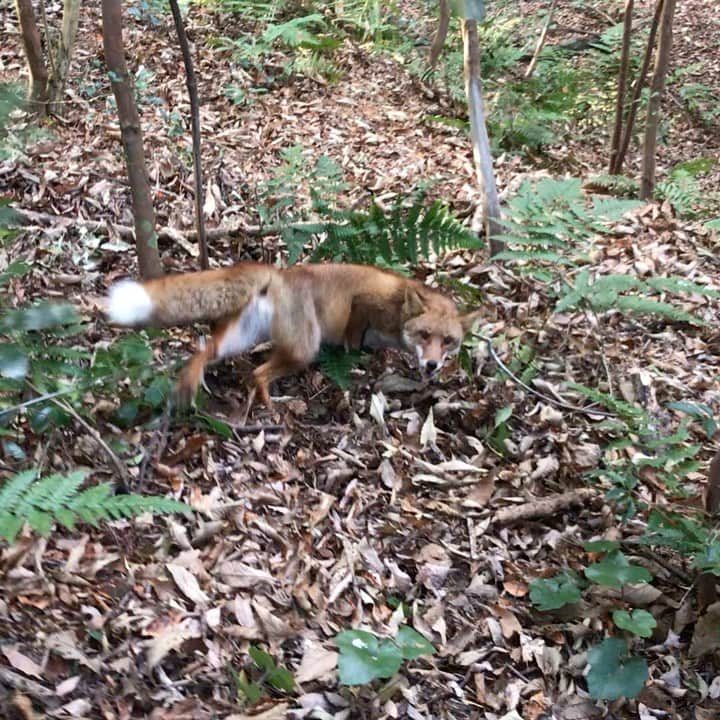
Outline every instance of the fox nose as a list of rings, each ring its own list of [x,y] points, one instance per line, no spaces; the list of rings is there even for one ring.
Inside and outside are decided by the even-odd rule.
[[[427,361],[426,365],[425,366],[426,373],[429,375],[433,374],[437,369],[439,364],[435,361]]]

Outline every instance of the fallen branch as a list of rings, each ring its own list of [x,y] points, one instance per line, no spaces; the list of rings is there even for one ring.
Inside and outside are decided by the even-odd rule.
[[[592,488],[582,488],[546,498],[542,498],[518,505],[500,509],[493,516],[494,523],[507,524],[526,520],[550,517],[573,506],[585,504],[598,496],[597,491]]]
[[[543,27],[537,42],[535,50],[525,73],[525,79],[529,79],[533,74],[540,54],[545,44],[548,32],[556,6],[557,0],[552,0],[552,2]]]
[[[115,224],[108,220],[92,220],[80,218],[71,218],[14,207],[14,212],[25,222],[20,225],[12,225],[20,227],[36,226],[68,227],[74,226],[83,228],[91,232],[101,232],[109,235],[113,233],[124,239],[134,240],[134,228],[124,225]],[[259,226],[239,223],[232,227],[220,227],[207,230],[207,239],[218,239],[223,237],[262,236],[274,234],[281,230],[280,225]],[[163,227],[156,232],[160,239],[184,243],[197,241],[197,234],[195,230],[184,233],[172,227]],[[198,251],[197,247],[192,247],[192,254],[197,255]]]

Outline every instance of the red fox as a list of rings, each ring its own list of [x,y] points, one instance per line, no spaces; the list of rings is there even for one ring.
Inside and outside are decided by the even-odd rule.
[[[211,335],[183,369],[176,388],[179,402],[191,402],[202,380],[205,364],[249,351],[259,343],[272,341],[272,351],[267,361],[254,370],[255,387],[261,401],[270,408],[269,384],[274,380],[303,369],[311,363],[323,342],[351,349],[397,347],[415,353],[421,371],[429,377],[438,371],[447,359],[458,352],[464,336],[480,313],[460,314],[454,302],[440,292],[394,272],[368,266],[345,264],[298,265],[283,270],[265,264],[247,262],[221,269],[173,275],[141,283],[126,279],[110,287],[106,308],[110,321],[123,326],[177,326],[202,321],[215,325]]]

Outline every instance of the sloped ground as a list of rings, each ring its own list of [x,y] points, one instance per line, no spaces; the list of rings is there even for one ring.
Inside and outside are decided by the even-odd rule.
[[[0,603],[0,686],[22,695],[6,712],[29,718],[22,697],[53,716],[103,718],[307,717],[315,706],[338,718],[600,718],[604,709],[586,699],[585,650],[609,628],[608,610],[621,604],[649,608],[661,624],[647,648],[652,678],[637,702],[610,704],[609,717],[713,718],[718,714],[716,669],[710,659],[687,657],[695,621],[688,570],[674,557],[649,554],[636,557],[657,579],[625,596],[594,590],[581,603],[554,614],[536,612],[527,598],[530,579],[588,564],[582,541],[620,532],[610,507],[580,475],[596,465],[606,439],[593,416],[563,410],[508,381],[480,343],[471,380],[451,368],[433,385],[399,383],[400,376],[416,378],[404,359],[392,354],[374,358],[344,394],[315,369],[281,383],[275,392],[287,396],[276,418],[258,409],[243,426],[245,362],[222,365],[210,375],[210,411],[235,426],[226,439],[179,417],[172,422],[165,447],[142,475],[132,467],[135,490],[181,497],[198,511],[190,518],[115,524],[101,531],[57,532],[47,541],[28,536],[3,552]],[[243,77],[224,54],[202,49],[199,66],[211,224],[253,223],[253,186],[279,163],[278,150],[300,142],[313,157],[326,152],[342,164],[349,185],[348,203],[433,178],[436,193],[462,207],[475,199],[466,138],[451,128],[420,123],[446,101],[426,99],[418,83],[387,58],[349,43],[338,53],[346,76],[334,87],[299,79],[237,110],[221,94],[229,73]],[[666,403],[684,398],[719,408],[717,304],[695,296],[686,305],[710,323],[709,329],[609,316],[599,328],[580,315],[556,315],[542,284],[456,253],[440,270],[482,288],[485,320],[479,332],[496,337],[496,351],[507,364],[518,358],[518,342],[535,347],[538,389],[578,406],[584,401],[562,388],[568,380],[607,387],[644,404],[664,431],[676,424]],[[16,304],[47,296],[74,300],[89,319],[98,317],[96,300],[111,277],[132,272],[132,254],[102,249],[71,220],[83,218],[131,224],[128,197],[114,116],[106,111],[107,89],[88,90],[103,82],[97,11],[85,13],[74,68],[78,79],[66,122],[29,149],[27,160],[0,165],[0,177],[18,205],[71,221],[25,232],[11,252],[34,262],[33,274],[11,287]],[[128,23],[128,56],[157,73],[151,87],[162,102],[144,105],[143,121],[160,225],[192,229],[188,143],[168,137],[163,112],[187,112],[179,60],[167,28]],[[679,225],[667,210],[650,207],[598,244],[598,256],[607,271],[676,275],[720,289],[716,239],[694,227]],[[340,630],[361,625],[390,634],[401,621],[397,598],[412,612],[412,624],[437,646],[437,656],[413,661],[382,691],[338,687],[331,638]],[[238,700],[228,667],[249,669],[248,644],[259,644],[293,672],[298,688],[293,697],[269,696],[247,709]],[[67,428],[28,446],[29,455],[53,470],[90,466],[98,478],[114,474],[111,464],[82,427]],[[219,265],[241,257],[274,258],[276,243],[245,235],[213,244],[213,258]],[[111,408],[97,404],[97,423],[105,437],[123,436],[132,446],[158,449],[159,437],[151,427],[123,432],[110,423]],[[681,158],[700,155],[712,146],[712,131],[689,130],[681,117],[672,126],[689,144],[669,150]],[[7,79],[22,69],[12,13],[5,3],[1,20],[13,42],[0,50],[0,68]],[[497,410],[512,404],[511,437],[502,456],[488,443]],[[189,349],[189,332],[157,345],[158,369]],[[203,10],[190,30],[194,42],[215,33],[213,15]],[[650,474],[641,494],[648,504],[666,504],[666,491]],[[193,268],[194,260],[166,241],[163,247],[169,267]],[[498,166],[501,185],[534,168],[507,159]],[[698,506],[704,475],[688,476],[689,504]],[[593,170],[604,166],[587,145],[571,148]],[[371,397],[381,390],[388,401],[382,421],[371,410]],[[106,341],[113,332],[99,318],[87,341]],[[682,28],[702,25],[694,6],[682,13]],[[558,501],[551,513],[537,501],[542,498]]]

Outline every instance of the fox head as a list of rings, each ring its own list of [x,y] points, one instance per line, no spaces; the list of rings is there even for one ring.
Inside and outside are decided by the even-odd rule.
[[[480,310],[461,315],[452,301],[439,293],[430,291],[426,292],[413,287],[406,290],[402,315],[403,320],[402,339],[407,350],[415,352],[421,372],[427,376],[431,376],[441,369],[446,360],[458,353],[464,337],[480,314]]]

